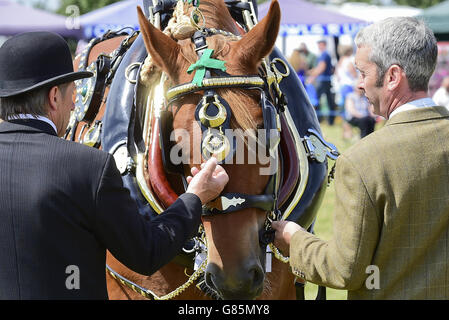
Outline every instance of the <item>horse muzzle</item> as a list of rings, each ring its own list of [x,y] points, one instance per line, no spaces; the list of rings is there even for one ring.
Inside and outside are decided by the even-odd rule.
[[[256,298],[263,292],[265,274],[260,262],[256,259],[251,259],[242,264],[238,269],[233,272],[227,272],[214,263],[209,263],[206,269],[205,276],[206,283],[209,288],[213,290],[224,300],[251,300]]]

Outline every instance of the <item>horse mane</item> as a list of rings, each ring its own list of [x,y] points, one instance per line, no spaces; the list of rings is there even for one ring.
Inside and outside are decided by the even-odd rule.
[[[200,9],[206,19],[206,23],[207,27],[220,29],[239,35],[240,33],[238,30],[236,25],[223,0],[201,0],[200,5]]]
[[[238,94],[234,89],[222,89],[220,94],[230,105],[234,116],[231,120],[231,126],[234,130],[239,128],[244,131],[249,130],[257,130],[258,126],[257,121],[252,115],[252,113],[248,109],[248,105],[244,102],[248,101],[242,99],[242,95],[248,97],[248,99],[252,99],[247,91],[239,90]],[[257,110],[260,111],[260,108]]]

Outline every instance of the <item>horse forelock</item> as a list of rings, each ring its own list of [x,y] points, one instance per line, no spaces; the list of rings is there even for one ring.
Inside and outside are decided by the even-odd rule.
[[[223,0],[201,0],[199,8],[204,16],[206,24],[206,27],[213,28],[218,28],[222,30],[228,31],[238,35],[239,33],[238,29]]]
[[[227,101],[231,108],[234,117],[231,120],[231,125],[233,129],[251,130],[256,130],[261,119],[261,113],[260,108],[256,99],[255,93],[247,90],[232,88],[223,88],[217,89],[217,93]],[[215,35],[206,39],[208,47],[214,50],[213,58],[226,61],[227,70],[230,74],[237,75],[242,75],[241,70],[243,69],[238,61],[228,60],[233,58],[229,53],[230,49],[227,37],[220,35]],[[192,64],[199,58],[195,52],[195,46],[189,41],[182,46],[181,53],[187,62],[186,65]]]
[[[260,108],[257,103],[250,103],[255,100],[248,91],[231,89],[221,89],[220,92],[221,96],[228,102],[231,108],[234,117],[231,120],[231,125],[233,129],[241,129],[244,131],[251,130],[255,130],[259,127],[258,122],[260,122],[261,112]]]
[[[233,113],[233,117],[231,121],[231,127],[235,129],[241,129],[245,131],[249,129],[256,130],[260,121],[261,114],[253,94],[244,90],[228,89],[227,88],[216,90],[229,104]],[[201,0],[199,9],[204,17],[206,27],[213,28],[230,32],[236,35],[240,35],[236,24],[223,0]],[[207,38],[206,40],[209,48],[214,50],[213,58],[226,61],[227,72],[233,75],[239,75],[252,74],[244,64],[235,55],[230,54],[231,48],[231,44],[238,45],[228,37],[218,34]],[[190,82],[193,76],[187,74],[187,68],[198,60],[198,56],[195,51],[195,47],[189,38],[177,41],[181,46],[180,54],[184,58],[177,61],[178,67],[180,74],[175,75],[171,75],[172,80],[179,82],[174,85],[186,82]],[[189,15],[193,8],[193,6],[186,7],[184,3],[184,15]]]

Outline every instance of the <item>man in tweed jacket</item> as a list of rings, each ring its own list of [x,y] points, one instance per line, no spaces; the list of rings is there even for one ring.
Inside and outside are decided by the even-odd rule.
[[[290,254],[290,262],[293,273],[311,282],[329,287],[348,290],[348,299],[449,299],[449,113],[447,109],[434,103],[427,94],[429,80],[435,68],[437,53],[436,41],[431,31],[421,22],[413,18],[390,18],[369,26],[359,32],[356,38],[357,49],[356,66],[360,73],[358,84],[374,107],[375,113],[388,119],[384,127],[361,140],[338,158],[335,181],[336,197],[333,238],[329,241],[323,241],[292,222],[273,223],[276,233],[275,243]]]

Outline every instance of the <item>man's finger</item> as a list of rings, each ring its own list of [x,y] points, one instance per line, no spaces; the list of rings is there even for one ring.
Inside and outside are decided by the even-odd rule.
[[[217,158],[211,157],[205,164],[201,171],[204,175],[208,176],[212,176],[213,173],[217,165],[217,160],[215,159]]]
[[[224,168],[220,165],[218,163],[215,169],[215,173],[225,172]]]
[[[214,175],[214,178],[221,184],[225,185],[229,182],[229,178],[228,174],[224,171],[222,172],[220,172]]]
[[[275,230],[275,234],[276,238],[282,237],[282,225],[281,223],[277,221],[273,221],[271,225],[271,227]]]
[[[218,175],[225,173],[226,175],[226,171],[219,165],[217,165],[213,173],[213,177],[220,176]]]
[[[273,229],[278,230],[279,230],[279,229],[281,225],[282,224],[278,221],[273,221],[272,224],[271,223]]]
[[[190,171],[191,171],[192,176],[194,176],[199,172],[201,171],[196,167],[192,167]]]

